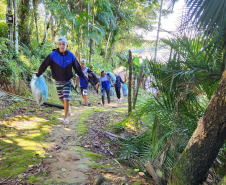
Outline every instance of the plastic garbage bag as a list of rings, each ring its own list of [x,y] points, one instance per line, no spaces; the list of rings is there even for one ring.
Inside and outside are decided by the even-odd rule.
[[[91,83],[89,84],[95,85],[99,82],[99,78],[97,77],[95,73],[91,72],[90,74],[92,74],[92,78],[89,74],[88,79],[88,81]]]
[[[45,82],[45,80],[42,75],[38,77],[34,74],[32,77],[32,79],[30,83],[32,93],[33,97],[33,98],[37,103],[38,105],[42,105],[46,100],[48,96],[48,88]]]
[[[112,83],[115,83],[116,82],[116,78],[114,74],[110,72],[105,73],[108,74],[109,74],[112,79]]]
[[[127,86],[125,83],[122,85],[123,95],[125,97],[129,96],[128,95],[128,91]]]
[[[110,89],[110,96],[114,96],[114,91],[112,87]]]

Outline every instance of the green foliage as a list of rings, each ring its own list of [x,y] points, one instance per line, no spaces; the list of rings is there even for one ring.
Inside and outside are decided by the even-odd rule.
[[[210,1],[206,0],[205,1],[201,0],[187,0],[186,2],[188,9],[187,17],[186,17],[189,23],[191,23],[200,29],[200,30],[204,30],[205,35],[206,35],[213,38],[211,42],[211,44],[213,44],[219,41],[222,36],[225,37],[226,24],[225,20],[226,12],[225,10],[226,2],[221,0]]]
[[[146,100],[141,101],[137,109],[125,122],[129,122],[134,121],[139,134],[126,140],[121,142],[122,146],[120,149],[120,157],[127,159],[136,159],[140,168],[149,160],[163,173],[163,179],[168,179],[171,169],[177,160],[175,156],[181,153],[186,146],[189,138],[190,138],[197,126],[197,122],[203,115],[209,101],[215,90],[220,79],[225,66],[223,60],[223,38],[214,46],[207,49],[203,49],[205,42],[202,37],[197,36],[196,38],[182,37],[169,40],[163,40],[167,48],[171,47],[171,53],[166,63],[156,63],[153,61],[149,61],[149,68],[146,70],[153,75],[151,85],[157,89],[157,94],[150,97]],[[223,150],[219,154],[219,160],[224,161],[225,157]],[[133,65],[138,66],[138,60],[136,58]],[[126,61],[127,57],[120,56],[120,57]]]
[[[0,0],[0,21],[1,23],[4,19],[5,20],[6,9],[7,5],[7,1],[5,0]]]
[[[0,37],[6,37],[7,39],[8,35],[8,25],[4,22],[2,22],[4,21],[0,22]]]

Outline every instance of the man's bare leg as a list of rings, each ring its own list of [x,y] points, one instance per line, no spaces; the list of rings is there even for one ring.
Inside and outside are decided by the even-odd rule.
[[[64,113],[65,111],[64,119],[69,118],[67,117],[71,115],[69,115],[70,113],[70,106],[69,102],[71,101],[67,100],[64,100],[62,101],[61,101],[64,106]]]
[[[85,95],[83,95],[83,97],[85,105],[87,105],[87,96]]]

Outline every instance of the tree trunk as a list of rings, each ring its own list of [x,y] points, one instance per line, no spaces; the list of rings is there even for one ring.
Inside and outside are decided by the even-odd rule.
[[[110,31],[108,38],[105,50],[105,54],[104,58],[106,58],[108,45],[109,43],[110,38],[111,34],[111,33]]]
[[[142,66],[139,77],[137,84],[137,86],[133,101],[133,109],[135,109],[136,104],[139,90],[142,80],[143,75],[143,71],[144,67]]]
[[[226,69],[222,75],[221,80],[215,92],[210,101],[202,118],[199,120],[197,128],[193,134],[187,146],[178,160],[175,166],[173,167],[169,181],[169,185],[198,185],[202,183],[206,179],[206,175],[210,167],[217,156],[219,150],[223,143],[226,138],[226,116],[225,112],[226,108]]]
[[[37,10],[38,0],[33,0],[34,15],[35,21],[36,30],[37,42],[39,43],[40,42],[39,37],[38,21],[37,16]]]
[[[54,45],[55,45],[56,35],[58,31],[59,27],[60,29],[61,23],[60,21],[57,25],[56,23],[56,19],[55,21],[53,14],[51,17],[51,44]]]
[[[52,18],[52,14],[48,20],[46,20],[45,21],[45,32],[43,40],[41,45],[44,45],[47,41],[48,32],[50,25],[50,21]],[[47,19],[47,17],[45,18]]]
[[[8,24],[8,36],[10,43],[10,51],[14,50],[13,49],[13,24]],[[11,0],[7,0],[7,14],[11,15],[12,13],[12,1]]]
[[[136,89],[137,83],[137,73],[135,73],[133,80],[133,98],[132,98],[134,101]]]
[[[90,57],[89,58],[89,62],[91,65],[92,61],[92,57],[93,45],[93,41],[94,40],[90,39],[90,49],[89,53]]]
[[[18,53],[18,16],[17,11],[18,13],[17,6],[17,0],[14,0],[14,22],[15,36],[15,51],[17,55]]]
[[[18,13],[18,19],[19,17],[18,26],[20,39],[20,43],[21,42],[24,44],[28,45],[30,42],[30,35],[29,22],[30,6],[30,0],[21,0],[20,3],[19,7],[22,7],[17,10],[19,10]]]
[[[51,21],[51,44],[54,45],[55,45],[55,36],[56,36],[54,28],[56,26],[55,23],[54,16],[52,16]]]
[[[89,58],[89,62],[91,65],[92,61],[92,55],[94,46],[94,42],[91,38],[90,40],[90,47],[89,56],[90,54]],[[93,5],[93,10],[92,14],[93,12],[93,16],[92,25],[94,26],[95,17],[94,6]],[[92,30],[93,32],[93,28],[92,26]]]
[[[157,34],[156,43],[155,50],[154,61],[156,62],[157,55],[157,51],[158,43],[159,35],[161,23],[162,9],[163,4],[163,0],[161,0],[161,3],[159,17],[158,27]]]
[[[132,54],[130,49],[129,51],[129,62],[128,60],[129,64],[129,78],[128,93],[128,114],[130,115],[132,111],[132,95],[131,97],[132,93]]]
[[[111,49],[110,54],[108,58],[107,63],[109,64],[110,61],[113,54],[114,48],[114,44],[113,42]]]

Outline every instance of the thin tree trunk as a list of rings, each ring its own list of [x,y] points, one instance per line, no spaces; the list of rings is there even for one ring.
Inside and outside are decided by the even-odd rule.
[[[133,98],[132,98],[134,101],[136,89],[137,83],[137,73],[135,73],[134,79],[132,80],[134,80],[133,93]]]
[[[131,97],[132,93],[132,54],[130,49],[129,51],[129,62],[128,60],[129,64],[129,78],[128,93],[128,114],[130,115],[132,111],[132,95]]]
[[[111,33],[110,31],[108,38],[105,50],[105,54],[104,58],[106,58],[108,45],[109,43],[110,38],[111,34]]]
[[[45,28],[45,32],[43,40],[41,45],[44,45],[47,41],[48,32],[50,25],[50,21],[52,17],[52,14],[49,19],[46,21],[45,22],[46,27]],[[46,18],[47,20],[47,17]]]
[[[29,26],[30,4],[30,0],[21,0],[20,3],[19,7],[23,7],[18,9],[18,17],[20,21],[18,23],[18,28],[19,32],[18,33],[20,37],[20,42],[22,42],[24,44],[28,45],[30,42],[30,30]]]
[[[162,9],[163,4],[163,0],[161,0],[161,3],[159,17],[158,27],[157,34],[156,42],[155,51],[154,60],[156,63],[157,53],[157,49],[158,45],[159,35],[161,23]]]
[[[135,109],[136,104],[138,95],[139,89],[140,88],[143,76],[143,71],[144,67],[142,66],[139,77],[136,90],[133,101],[133,109]]]
[[[38,0],[33,0],[34,14],[35,22],[36,30],[37,42],[39,43],[40,42],[39,39],[39,32],[38,25],[37,14],[37,10]]]
[[[14,50],[13,49],[13,24],[8,24],[8,37],[10,41],[10,51]],[[12,13],[12,1],[11,0],[7,0],[7,14],[11,15]]]
[[[92,61],[92,55],[93,45],[93,41],[94,40],[90,39],[90,49],[89,54],[90,52],[89,62],[91,65]]]
[[[58,31],[59,27],[60,29],[61,23],[60,21],[56,26],[56,23],[53,14],[51,17],[51,44],[54,45],[55,45],[56,35]]]
[[[111,47],[110,55],[109,56],[107,61],[108,65],[110,61],[114,51],[114,42]]]
[[[90,41],[90,53],[89,62],[91,65],[92,61],[92,55],[94,46],[94,42],[91,38]],[[94,11],[94,5],[93,7],[93,17],[92,24],[94,27],[94,22],[95,18],[94,20],[95,16]],[[93,28],[92,26],[92,30],[93,32]]]
[[[14,0],[14,22],[15,36],[15,51],[17,55],[18,53],[18,17],[17,4],[17,0]]]
[[[206,179],[206,175],[210,167],[213,163],[217,156],[220,148],[223,144],[226,138],[226,113],[225,115],[226,105],[226,70],[222,74],[221,80],[215,92],[210,101],[202,118],[199,120],[197,128],[193,134],[187,146],[178,160],[175,166],[173,167],[169,181],[169,185],[182,185],[180,184],[189,185],[198,185],[202,183]]]
[[[88,32],[87,45],[87,61],[89,61],[89,39],[90,41],[89,34],[89,16],[88,18],[88,23],[87,24],[88,28]],[[90,4],[89,0],[88,1],[88,7],[87,14],[89,15],[90,8]]]

